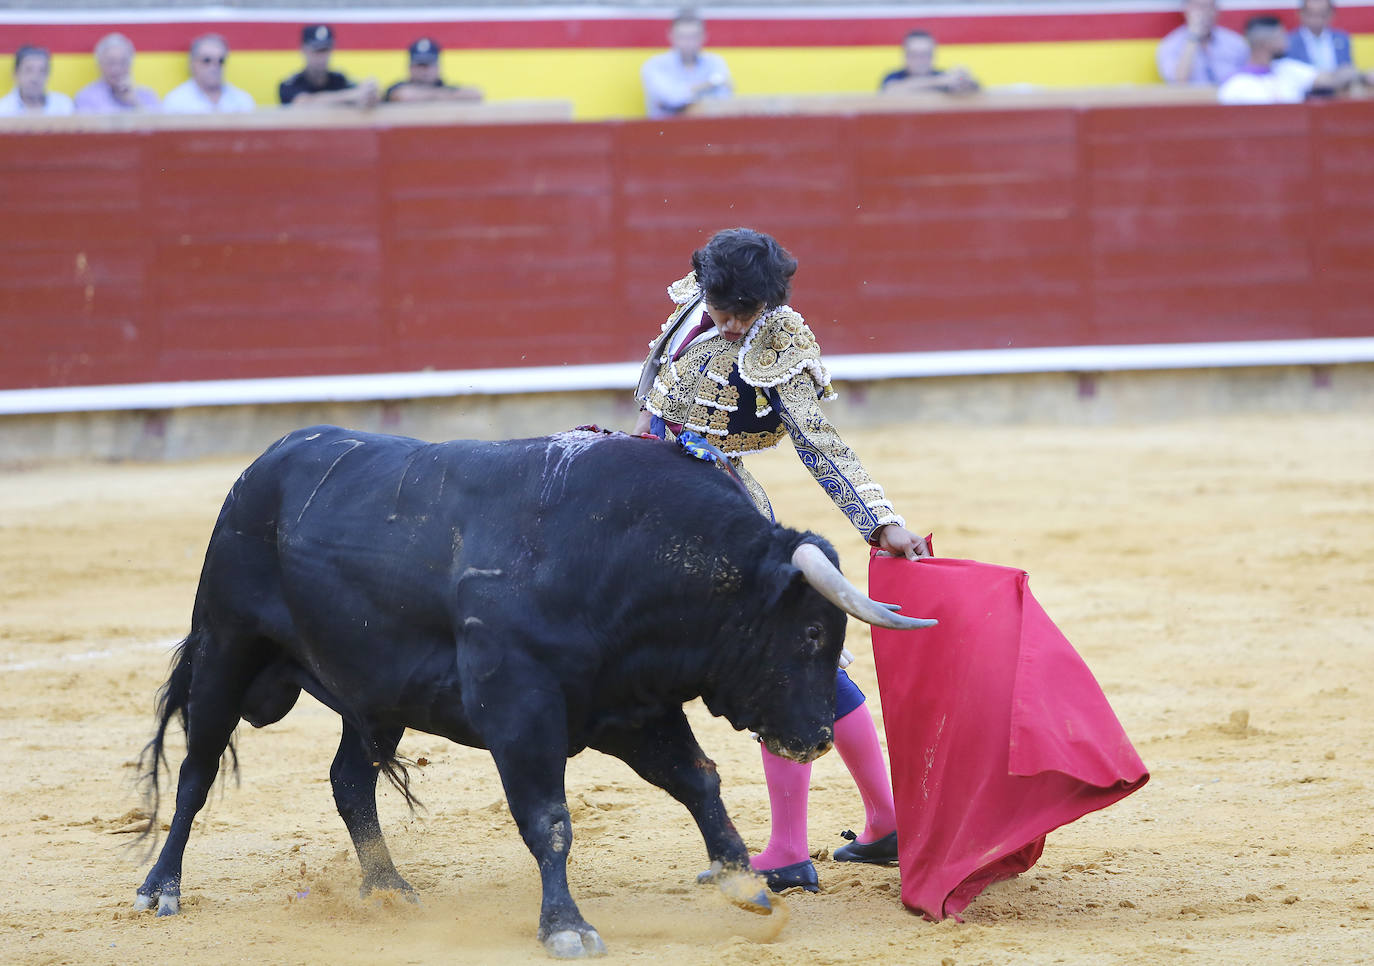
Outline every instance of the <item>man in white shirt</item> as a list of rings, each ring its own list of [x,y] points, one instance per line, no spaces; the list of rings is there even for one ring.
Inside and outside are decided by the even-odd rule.
[[[14,88],[0,100],[0,116],[39,115],[69,115],[74,112],[73,101],[66,94],[46,90],[50,69],[50,54],[45,48],[23,44],[15,53]]]
[[[1303,101],[1314,88],[1336,91],[1348,87],[1352,79],[1348,71],[1324,72],[1310,65],[1285,56],[1288,46],[1287,34],[1278,18],[1271,16],[1255,16],[1246,23],[1245,36],[1250,49],[1249,59],[1239,72],[1222,84],[1218,91],[1218,102],[1225,104],[1258,104],[1297,103]]]
[[[647,113],[650,118],[662,118],[678,115],[702,98],[729,98],[733,92],[730,74],[725,62],[720,56],[704,51],[705,27],[699,16],[693,12],[683,11],[673,20],[668,36],[672,50],[650,57],[641,67],[641,78],[645,94]]]
[[[228,54],[227,43],[221,35],[211,33],[200,36],[191,43],[189,54],[191,78],[168,93],[163,103],[163,111],[171,113],[211,113],[252,112],[256,106],[250,94],[224,81],[224,69]]]

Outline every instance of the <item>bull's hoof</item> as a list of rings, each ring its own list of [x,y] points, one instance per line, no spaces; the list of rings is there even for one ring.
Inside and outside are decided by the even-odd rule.
[[[394,873],[388,876],[380,876],[370,879],[365,879],[360,886],[359,897],[365,900],[370,898],[388,902],[398,898],[412,904],[419,904],[419,896],[415,889],[401,876]]]
[[[596,930],[589,927],[581,932],[574,930],[564,930],[550,934],[543,942],[546,951],[555,958],[564,959],[582,958],[605,955],[607,951],[604,943]]]
[[[714,880],[727,900],[738,907],[760,915],[770,915],[773,911],[773,904],[764,881],[750,871],[716,872]]]
[[[135,911],[146,911],[153,908],[155,898],[156,900],[156,916],[162,916],[178,915],[180,911],[179,895],[164,893],[156,895],[137,893],[132,906]]]

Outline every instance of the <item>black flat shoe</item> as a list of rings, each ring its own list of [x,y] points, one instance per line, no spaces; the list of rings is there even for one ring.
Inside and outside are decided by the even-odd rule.
[[[897,836],[895,831],[872,843],[864,844],[857,841],[857,835],[850,829],[840,834],[851,842],[836,849],[832,855],[833,860],[839,862],[862,862],[881,865],[891,865],[897,863],[899,858]]]
[[[772,869],[755,869],[756,872],[764,877],[770,890],[779,894],[789,888],[799,887],[810,893],[820,892],[817,873],[813,862],[808,859],[801,862]]]

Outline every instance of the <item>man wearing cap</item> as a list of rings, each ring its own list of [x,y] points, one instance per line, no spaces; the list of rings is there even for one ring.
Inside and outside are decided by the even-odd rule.
[[[481,101],[483,96],[481,89],[471,87],[446,85],[440,76],[439,59],[441,48],[432,38],[421,37],[409,46],[409,78],[394,84],[386,90],[383,100],[388,102]]]
[[[329,62],[334,46],[334,31],[328,25],[318,24],[305,26],[302,31],[302,51],[306,68],[279,84],[279,96],[282,104],[297,107],[372,107],[378,102],[378,88],[375,80],[370,78],[356,85],[343,74],[329,69]]]

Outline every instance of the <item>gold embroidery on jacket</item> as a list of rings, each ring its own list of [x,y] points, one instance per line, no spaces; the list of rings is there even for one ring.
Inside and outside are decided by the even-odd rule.
[[[904,525],[902,518],[896,514],[880,485],[873,481],[854,452],[842,439],[822,412],[817,402],[815,384],[811,377],[798,374],[777,388],[781,402],[780,413],[800,459],[835,504],[867,539],[881,526],[892,523]]]
[[[663,362],[644,401],[647,410],[671,423],[678,423],[711,439],[713,443],[727,453],[747,453],[769,448],[776,445],[787,432],[781,424],[772,432],[729,432],[730,418],[740,407],[739,389],[728,381],[737,359],[742,343],[729,341],[717,336],[688,347],[677,360]]]
[[[736,456],[731,456],[730,461],[746,490],[753,500],[760,513],[771,520],[775,519],[773,509],[765,491],[761,484],[752,476],[745,467],[742,459]]]
[[[739,365],[741,377],[748,384],[765,389],[780,385],[805,371],[825,399],[835,399],[828,372],[822,364],[818,342],[800,315],[788,306],[779,306],[765,314],[746,334],[741,352]]]
[[[695,271],[669,285],[667,291],[671,300],[678,305],[685,305],[693,302],[700,293]]]

